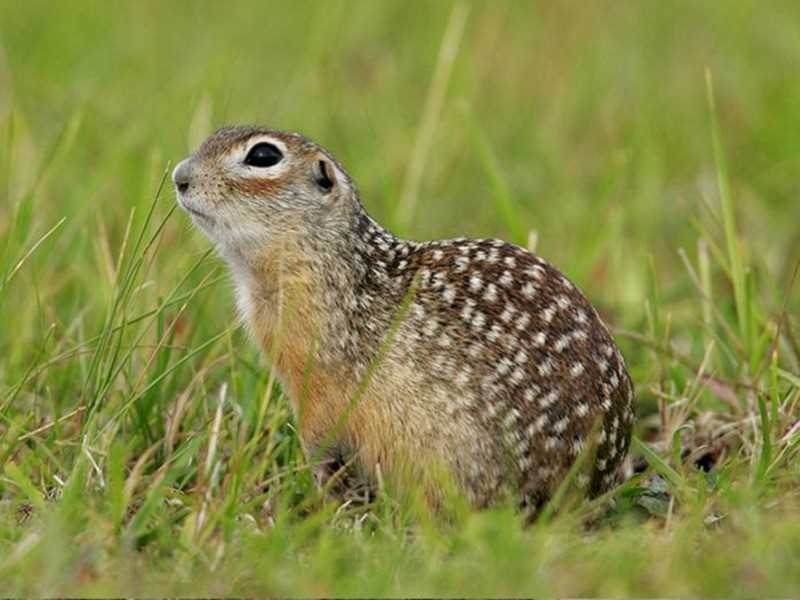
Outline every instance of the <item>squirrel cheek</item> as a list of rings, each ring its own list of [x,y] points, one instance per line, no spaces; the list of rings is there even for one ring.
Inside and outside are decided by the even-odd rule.
[[[261,198],[268,198],[274,196],[284,187],[281,181],[277,179],[263,178],[237,178],[228,180],[228,187],[234,192],[245,196]]]

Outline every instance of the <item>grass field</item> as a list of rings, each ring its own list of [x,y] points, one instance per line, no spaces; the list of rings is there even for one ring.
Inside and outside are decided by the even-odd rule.
[[[344,3],[88,3],[0,0],[0,595],[125,595],[792,596],[800,590],[800,282],[794,281],[800,256],[800,47],[798,2],[600,2]],[[563,497],[550,517],[525,530],[510,506],[474,514],[457,503],[446,523],[386,493],[368,507],[323,502],[315,491],[285,400],[256,349],[235,324],[231,289],[224,266],[176,207],[166,173],[216,126],[245,121],[302,131],[332,150],[354,176],[370,213],[405,237],[497,236],[533,246],[576,281],[612,324],[638,390],[635,461],[642,469],[609,506]]]

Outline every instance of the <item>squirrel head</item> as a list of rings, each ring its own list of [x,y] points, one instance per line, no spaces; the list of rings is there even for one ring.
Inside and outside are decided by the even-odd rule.
[[[288,239],[302,244],[308,235],[331,240],[346,230],[358,201],[352,181],[338,162],[324,149],[301,135],[258,127],[226,127],[215,132],[188,158],[179,163],[172,174],[179,205],[190,214],[195,224],[218,245],[223,254],[246,258],[254,252],[262,252],[278,239]]]

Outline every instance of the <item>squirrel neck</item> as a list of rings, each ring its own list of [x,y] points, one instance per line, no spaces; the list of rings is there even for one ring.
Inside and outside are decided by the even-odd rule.
[[[318,367],[329,367],[337,372],[349,369],[362,376],[376,354],[410,287],[413,274],[408,257],[418,245],[397,237],[374,220],[357,200],[349,215],[341,215],[331,227],[309,227],[303,236],[294,234],[276,240],[244,263],[232,264],[237,281],[239,310],[252,333],[269,357],[277,355],[279,368],[284,371],[307,369],[310,360]]]

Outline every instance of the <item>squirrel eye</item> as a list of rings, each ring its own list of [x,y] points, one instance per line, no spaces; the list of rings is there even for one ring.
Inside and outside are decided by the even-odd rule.
[[[264,142],[257,144],[251,148],[244,160],[244,164],[260,168],[274,166],[282,160],[283,155],[279,149],[271,143]]]

